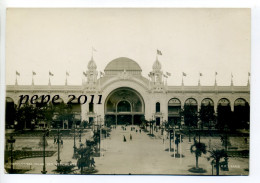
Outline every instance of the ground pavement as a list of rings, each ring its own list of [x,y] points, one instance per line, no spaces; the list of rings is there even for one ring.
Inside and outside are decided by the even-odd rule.
[[[195,166],[195,155],[190,153],[190,147],[192,144],[188,142],[187,138],[183,139],[183,143],[179,148],[179,154],[180,152],[185,156],[182,158],[173,158],[173,152],[164,151],[169,147],[169,139],[165,141],[165,145],[159,132],[154,132],[157,137],[150,137],[144,132],[138,132],[132,131],[130,126],[125,130],[118,126],[117,129],[113,129],[110,137],[102,141],[103,156],[95,159],[96,162],[97,174],[183,174],[196,175],[188,171],[191,168]],[[237,159],[231,158],[229,159],[230,171],[225,172],[220,170],[220,175],[246,174],[248,173],[244,169],[248,168],[248,159],[238,158]],[[212,175],[212,168],[208,160],[209,154],[206,154],[199,158],[199,167],[206,169],[208,171],[202,175]],[[205,138],[201,138],[201,142],[209,140]],[[212,142],[219,140],[219,138],[215,139],[213,137]],[[125,136],[127,141],[123,142],[123,136]],[[130,140],[130,133],[132,136],[132,140]],[[139,126],[135,128],[139,130]]]
[[[125,131],[119,125],[116,129],[112,129],[110,137],[101,140],[101,157],[95,157],[97,174],[164,174],[187,175],[197,175],[196,173],[192,173],[187,170],[195,166],[195,155],[190,153],[190,146],[193,144],[188,142],[188,138],[184,138],[182,143],[179,147],[179,152],[185,157],[181,158],[173,158],[173,152],[166,151],[165,149],[169,148],[169,139],[165,139],[164,144],[160,131],[154,131],[155,137],[150,137],[143,131],[139,133],[139,127],[135,127],[138,131],[131,131],[129,125]],[[229,171],[220,171],[220,175],[246,175],[249,173],[244,170],[249,168],[248,159],[244,158],[229,158]],[[40,174],[43,166],[42,164],[43,158],[29,158],[15,161],[16,165],[21,167],[22,165],[26,167],[31,166],[31,170],[25,173],[33,173]],[[72,159],[73,153],[73,138],[63,138],[64,143],[60,153],[61,163],[69,162],[70,161],[76,164],[76,160]],[[200,175],[212,175],[212,168],[209,161],[206,158],[210,156],[208,152],[206,155],[202,155],[199,159],[199,167],[205,169],[207,172]],[[56,168],[57,152],[51,157],[46,157],[46,166],[47,174],[53,174]],[[17,139],[15,145],[18,146],[29,144],[38,143],[40,139],[31,139]],[[53,143],[53,139],[48,139],[49,149],[57,149],[57,145]],[[220,137],[215,137],[211,139],[212,144],[216,144],[220,145]],[[209,146],[209,137],[202,137],[200,141]],[[83,135],[82,142],[90,138],[89,133]],[[80,145],[79,140],[77,137],[77,147]],[[126,142],[123,141],[123,136],[126,136]],[[130,133],[132,136],[132,140],[130,140]],[[29,163],[32,165],[25,165]]]

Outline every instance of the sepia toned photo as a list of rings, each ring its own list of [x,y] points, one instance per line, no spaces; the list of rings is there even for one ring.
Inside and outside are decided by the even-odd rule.
[[[249,175],[250,113],[251,14],[250,8],[63,8],[7,8],[6,14],[5,76],[6,80],[5,117],[5,139],[4,168],[6,174],[24,174],[135,175]]]

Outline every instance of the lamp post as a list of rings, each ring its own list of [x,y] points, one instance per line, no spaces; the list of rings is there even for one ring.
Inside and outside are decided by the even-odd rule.
[[[11,144],[10,150],[11,162],[11,166],[10,173],[13,173],[14,172],[13,165],[13,145],[15,142],[16,140],[12,137],[14,136],[10,136],[10,137],[11,138],[6,141]]]
[[[224,128],[225,134],[225,146],[226,156],[224,157],[226,168],[225,166],[225,171],[228,171],[229,170],[228,165],[228,157],[227,153],[228,147],[228,138],[227,134],[228,128],[226,124]]]
[[[97,123],[99,126],[99,147],[100,157],[101,155],[101,120],[102,119],[98,120],[98,116],[100,119],[101,115],[98,115],[97,118]]]
[[[58,124],[58,129],[57,133],[58,139],[57,138],[58,146],[58,159],[55,161],[57,161],[57,165],[59,168],[61,160],[60,159],[60,127]]]
[[[169,124],[169,154],[171,151],[171,143],[172,129],[170,125]]]
[[[74,135],[74,147],[73,145],[74,150],[73,157],[71,158],[76,159],[76,125],[75,121],[73,121]]]
[[[81,128],[79,131],[79,142],[81,142],[81,138],[82,130]]]
[[[47,132],[44,126],[43,131],[43,170],[41,172],[42,174],[46,174],[47,173],[46,169],[45,154],[45,148],[46,144],[45,144]]]

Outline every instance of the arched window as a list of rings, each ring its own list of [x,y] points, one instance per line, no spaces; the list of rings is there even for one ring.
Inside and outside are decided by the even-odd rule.
[[[235,100],[234,105],[235,106],[245,106],[246,104],[246,100],[242,98],[239,98]]]
[[[121,101],[120,101],[117,106],[117,111],[120,112],[131,112],[131,106],[129,102],[125,100]]]
[[[218,102],[218,105],[222,106],[226,106],[230,105],[230,101],[229,100],[225,98],[221,98]]]
[[[193,98],[189,98],[185,101],[185,105],[190,106],[197,106],[197,101]]]
[[[160,103],[158,101],[156,104],[156,113],[160,112]]]
[[[201,105],[202,106],[214,106],[214,104],[213,100],[209,98],[206,98],[202,100]]]

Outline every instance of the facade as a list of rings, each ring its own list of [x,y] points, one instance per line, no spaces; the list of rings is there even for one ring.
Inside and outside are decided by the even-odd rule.
[[[213,107],[216,113],[218,105],[225,106],[230,105],[232,111],[236,111],[236,106],[244,106],[250,103],[250,87],[249,80],[247,86],[234,86],[232,81],[230,86],[218,86],[216,82],[211,86],[201,86],[199,82],[197,86],[185,86],[182,81],[182,86],[168,86],[167,81],[163,77],[167,77],[164,73],[161,64],[158,59],[155,60],[148,78],[143,76],[141,67],[135,61],[128,58],[122,57],[112,60],[105,68],[98,78],[98,73],[96,64],[92,57],[88,64],[88,68],[84,73],[85,76],[81,85],[69,85],[59,86],[51,85],[50,81],[48,85],[19,85],[7,85],[6,90],[6,108],[7,114],[6,121],[11,124],[14,122],[8,114],[14,104],[18,104],[20,95],[29,95],[30,97],[34,95],[49,95],[52,97],[58,94],[63,102],[67,103],[75,94],[75,100],[71,101],[73,107],[73,111],[76,115],[76,120],[81,121],[85,120],[88,121],[103,122],[109,119],[116,124],[140,124],[142,119],[151,120],[155,120],[156,125],[160,125],[165,121],[170,121],[179,122],[183,121],[180,114],[185,105],[193,106],[195,110],[199,111],[204,106],[209,105]],[[63,128],[71,128],[71,123],[67,121],[63,122]]]

